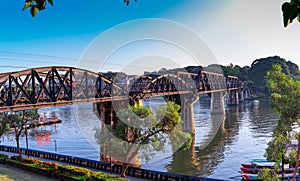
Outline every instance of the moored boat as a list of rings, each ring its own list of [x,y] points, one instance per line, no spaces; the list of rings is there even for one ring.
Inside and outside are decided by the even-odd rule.
[[[242,167],[247,168],[274,168],[275,164],[275,162],[270,162],[264,159],[252,159],[249,164],[241,164]]]
[[[263,168],[248,168],[242,167],[240,168],[243,173],[248,173],[257,174],[258,172],[263,170]],[[293,173],[294,169],[292,168],[286,168],[285,170],[284,168],[284,173],[286,174]],[[283,172],[281,171],[280,171],[279,174]]]

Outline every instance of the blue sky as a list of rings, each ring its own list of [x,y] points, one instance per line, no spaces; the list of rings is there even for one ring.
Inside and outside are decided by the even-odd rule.
[[[103,0],[77,1],[72,0],[54,1],[54,7],[48,5],[46,10],[41,12],[34,18],[30,16],[29,11],[22,11],[23,1],[12,0],[14,1],[4,1],[1,6],[0,51],[0,71],[13,71],[29,67],[55,65],[67,65],[76,66],[80,58],[91,42],[104,32],[113,27],[125,22],[145,18],[158,18],[178,22],[199,35],[213,53],[218,63],[227,65],[231,63],[242,65],[249,65],[257,58],[278,55],[299,64],[300,56],[297,46],[300,41],[300,24],[294,22],[288,29],[283,29],[280,6],[284,0],[267,0],[263,1],[255,0],[251,1],[231,0],[222,1],[214,0],[140,0],[133,2],[128,7],[123,4],[123,0]],[[138,45],[141,55],[135,57],[142,57],[144,53],[143,49],[155,48],[152,52],[146,54],[156,55],[161,53],[163,58],[165,53],[158,52],[159,47],[164,50],[163,45],[154,44],[150,45],[148,41],[145,45],[139,44],[126,52],[135,52]],[[178,53],[181,58],[177,61],[186,62],[188,58]],[[127,55],[121,52],[118,59],[123,58]],[[21,68],[8,67],[17,65]]]

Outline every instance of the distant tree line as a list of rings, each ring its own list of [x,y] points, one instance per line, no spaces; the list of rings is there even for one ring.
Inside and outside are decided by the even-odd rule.
[[[250,66],[246,66],[242,67],[238,65],[233,65],[232,62],[229,66],[214,64],[210,65],[207,67],[200,67],[204,70],[219,73],[223,73],[225,77],[229,75],[238,77],[240,81],[248,81],[252,82],[253,88],[254,93],[267,98],[270,94],[270,92],[266,85],[267,81],[265,77],[268,71],[272,70],[272,66],[276,64],[281,65],[283,74],[290,76],[295,80],[300,78],[300,73],[298,65],[290,61],[286,61],[286,60],[278,56],[271,56],[273,57],[262,58],[255,60]],[[185,71],[193,73],[198,73],[199,66],[186,66],[188,67],[172,69],[167,69],[163,68],[158,71],[150,72],[145,72],[146,75],[154,75],[158,74],[159,75],[171,73],[175,73],[178,71]]]
[[[233,75],[238,77],[242,81],[249,81],[253,82],[253,86],[255,93],[256,93],[263,96],[269,96],[270,93],[268,88],[266,86],[266,80],[265,75],[266,77],[267,72],[271,70],[273,65],[277,64],[281,66],[282,67],[282,71],[284,74],[289,76],[296,80],[297,79],[299,79],[300,73],[298,65],[290,61],[286,61],[286,60],[278,56],[272,56],[274,57],[261,58],[256,60],[252,63],[250,67],[249,66],[241,67],[237,65],[222,66],[223,71],[225,75]]]

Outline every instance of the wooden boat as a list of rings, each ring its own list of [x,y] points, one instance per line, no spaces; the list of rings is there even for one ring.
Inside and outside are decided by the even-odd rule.
[[[251,162],[248,164],[241,164],[242,167],[247,168],[270,168],[270,169],[274,168],[275,164],[275,162],[270,162],[264,159],[254,159],[249,161]]]
[[[248,168],[242,167],[240,168],[243,173],[247,173],[256,174],[260,171],[262,171],[263,168]],[[294,169],[292,168],[286,168],[285,170],[284,168],[284,173],[286,174],[293,173]],[[282,171],[279,172],[279,173],[280,174]]]

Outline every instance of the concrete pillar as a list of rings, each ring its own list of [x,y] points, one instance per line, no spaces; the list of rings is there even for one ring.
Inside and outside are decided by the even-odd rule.
[[[222,92],[215,92],[211,94],[211,110],[210,110],[212,114],[225,114],[225,103],[224,98],[225,100],[226,91]]]
[[[183,131],[185,132],[189,132],[190,134],[195,135],[194,115],[193,106],[195,102],[199,100],[199,96],[196,94],[185,94],[181,95],[175,95],[169,96],[169,100],[171,100],[175,102],[177,104],[181,106],[180,115],[181,113],[181,118],[183,121]]]
[[[245,88],[244,93],[244,98],[245,100],[249,100],[250,98],[250,92],[249,88]]]
[[[230,105],[238,105],[239,104],[238,97],[238,90],[230,90],[229,93],[228,100],[227,104]]]
[[[244,101],[244,89],[240,89],[242,90],[239,90],[238,94],[238,98],[239,100],[237,101],[242,102]]]
[[[109,125],[114,128],[118,121],[116,112],[121,109],[128,108],[129,105],[128,100],[122,100],[118,101],[114,101],[99,103],[96,104],[97,115],[99,116],[101,121],[100,123],[100,137],[98,138],[100,142],[100,160],[106,162],[110,162],[110,160],[115,164],[127,163],[131,166],[139,167],[141,164],[140,158],[139,145],[130,144],[126,142],[112,134],[106,126]],[[136,101],[139,102],[141,101]]]

